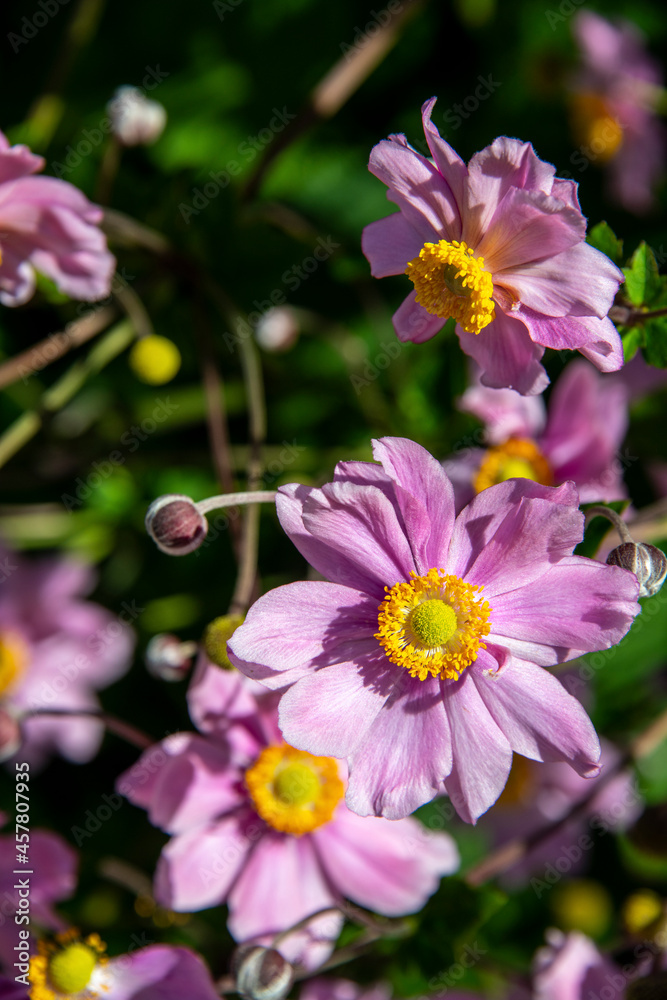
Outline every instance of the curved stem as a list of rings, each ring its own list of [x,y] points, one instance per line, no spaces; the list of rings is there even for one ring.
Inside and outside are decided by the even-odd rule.
[[[54,716],[71,717],[84,716],[97,718],[105,725],[106,729],[138,748],[143,750],[154,745],[157,741],[136,727],[115,716],[100,709],[50,709],[36,709],[26,713],[22,718],[29,718],[43,716]]]
[[[615,527],[623,543],[633,543],[634,540],[627,526],[618,513],[611,508],[600,505],[596,505],[585,510],[585,528],[589,525],[593,518],[599,516],[607,518]]]
[[[211,497],[196,503],[196,507],[203,515],[213,510],[242,505],[251,504],[257,504],[265,502],[274,502],[276,495],[276,491],[246,491]]]

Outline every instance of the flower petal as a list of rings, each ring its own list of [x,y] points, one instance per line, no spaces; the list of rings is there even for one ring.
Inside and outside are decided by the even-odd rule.
[[[492,388],[510,387],[523,395],[540,394],[550,382],[540,361],[545,348],[532,340],[524,323],[497,309],[495,319],[479,334],[467,333],[457,326],[456,331],[464,352],[474,359],[480,367],[482,384]]]
[[[422,122],[426,139],[435,164],[451,190],[460,213],[464,200],[465,187],[468,179],[468,169],[462,159],[446,141],[442,139],[437,128],[430,120],[437,98],[433,97],[422,105]]]
[[[432,338],[441,330],[447,320],[432,314],[416,302],[416,292],[414,288],[391,318],[397,335],[400,341],[405,342],[421,343]]]
[[[162,945],[151,945],[111,959],[104,968],[106,985],[102,986],[102,995],[107,1000],[178,1000],[187,996],[188,1000],[220,1000],[209,970],[199,955],[182,946]]]
[[[500,444],[505,442],[511,437],[536,437],[544,428],[546,420],[546,409],[543,399],[539,396],[524,396],[511,389],[494,389],[486,387],[477,381],[466,390],[457,403],[457,408],[463,412],[472,413],[485,423],[485,441],[491,444]]]
[[[478,690],[489,712],[508,740],[513,750],[531,759],[547,762],[566,761],[583,776],[594,776],[599,770],[600,744],[592,723],[579,701],[567,692],[561,683],[545,669],[534,664],[513,658],[499,674],[476,669],[472,675]]]
[[[386,916],[397,916],[418,911],[437,888],[441,876],[455,872],[459,866],[459,854],[450,835],[430,832],[416,820],[406,818],[393,821],[372,817],[359,817],[343,806],[339,807],[332,822],[314,832],[313,838],[319,857],[332,885],[345,897],[362,906]]]
[[[445,782],[446,791],[459,815],[467,822],[473,823],[496,801],[507,781],[512,761],[512,752],[509,742],[489,713],[469,673],[465,671],[458,681],[451,681],[442,687],[446,697],[445,705],[451,729],[453,756],[452,770]]]
[[[361,243],[362,251],[371,265],[371,274],[377,278],[404,273],[408,262],[418,256],[425,242],[437,242],[439,236],[433,231],[425,240],[422,234],[418,233],[402,213],[398,212],[369,224],[363,230]]]
[[[346,799],[347,806],[360,816],[381,815],[389,819],[402,818],[441,792],[443,779],[449,774],[452,764],[452,748],[447,717],[444,711],[438,681],[418,681],[405,674],[349,758],[350,775]]]

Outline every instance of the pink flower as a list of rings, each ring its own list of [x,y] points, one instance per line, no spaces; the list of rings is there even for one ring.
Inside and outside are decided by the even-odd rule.
[[[299,994],[299,1000],[390,1000],[391,994],[390,988],[384,984],[377,984],[371,987],[364,988],[352,981],[344,979],[315,978],[306,982]]]
[[[663,81],[662,70],[645,49],[643,37],[634,24],[624,21],[615,25],[595,13],[581,10],[573,20],[573,32],[581,51],[582,65],[574,82],[573,113],[574,126],[582,142],[581,158],[586,167],[590,160],[604,166],[607,171],[610,195],[628,210],[637,213],[646,213],[654,203],[653,189],[663,170],[665,136],[657,111],[657,103]]]
[[[560,820],[579,802],[588,797],[608,769],[615,767],[620,753],[609,743],[602,740],[601,771],[597,778],[583,779],[562,762],[539,766],[524,758],[516,757],[506,789],[494,808],[484,818],[482,825],[491,831],[495,843],[499,846],[516,838],[528,838]],[[605,783],[588,803],[584,811],[530,848],[519,864],[511,868],[503,880],[508,884],[525,883],[531,875],[544,876],[545,868],[556,861],[565,865],[570,875],[586,869],[596,838],[611,831],[625,830],[642,813],[643,803],[631,772],[626,770]]]
[[[20,754],[33,767],[42,765],[53,751],[72,761],[81,762],[89,760],[97,753],[103,734],[103,725],[93,718],[45,716],[23,718],[24,714],[41,709],[62,709],[75,711],[100,707],[94,691],[110,684],[128,670],[134,645],[132,628],[99,605],[83,599],[94,583],[91,568],[68,559],[25,560],[11,553],[0,553],[0,706],[21,721],[24,740]]]
[[[638,610],[636,577],[571,553],[582,536],[583,519],[572,483],[554,489],[526,480],[511,480],[483,491],[455,518],[453,488],[441,465],[420,446],[405,439],[387,438],[374,442],[374,454],[383,467],[357,461],[339,464],[333,482],[317,489],[295,484],[279,488],[276,507],[284,530],[315,569],[333,582],[298,582],[277,588],[257,600],[228,644],[238,668],[270,688],[287,688],[280,702],[280,727],[287,742],[303,750],[347,759],[350,770],[347,804],[356,813],[401,817],[445,791],[464,820],[472,823],[496,800],[507,780],[514,751],[537,761],[567,760],[581,775],[596,775],[600,749],[592,724],[582,707],[544,667],[619,642]]]
[[[510,389],[489,389],[478,382],[466,391],[459,403],[459,409],[472,413],[486,423],[485,436],[490,447],[486,450],[471,448],[442,462],[455,487],[457,506],[463,506],[478,492],[492,484],[516,477],[530,478],[545,485],[559,485],[570,479],[577,486],[581,503],[622,499],[627,495],[622,480],[622,467],[618,454],[628,426],[627,400],[628,391],[619,378],[600,376],[587,362],[580,361],[569,364],[553,388],[547,411],[541,397],[524,397]]]
[[[150,820],[172,836],[164,848],[156,872],[156,899],[177,912],[196,910],[226,902],[229,908],[229,929],[236,940],[269,939],[317,911],[334,906],[344,897],[388,916],[417,912],[437,887],[441,876],[457,870],[459,856],[449,835],[429,833],[412,818],[393,823],[380,819],[363,819],[349,811],[344,804],[344,771],[335,760],[303,753],[285,745],[277,728],[276,696],[244,679],[247,691],[253,693],[253,713],[238,716],[217,732],[211,716],[200,715],[201,703],[190,701],[191,714],[204,735],[176,733],[145,753],[118,781],[117,790],[148,811]],[[329,954],[342,924],[341,916],[319,917],[307,938],[302,931],[278,945],[287,958],[316,966]],[[210,665],[206,682],[209,694],[220,704],[237,697],[239,676]]]
[[[535,1000],[587,1000],[591,997],[608,997],[612,1000],[620,1000],[624,996],[627,980],[607,957],[602,955],[591,940],[580,932],[572,932],[567,935],[553,929],[547,933],[548,945],[536,952],[533,985]]]
[[[585,243],[586,222],[580,210],[574,181],[555,179],[555,168],[539,159],[530,144],[504,137],[474,156],[467,167],[430,121],[435,97],[422,107],[424,130],[434,162],[409,147],[404,136],[393,136],[374,147],[368,168],[389,187],[388,198],[399,205],[399,212],[370,224],[363,232],[362,247],[375,277],[407,273],[416,287],[393,316],[398,339],[420,343],[436,335],[448,317],[454,317],[462,349],[480,364],[483,384],[497,388],[508,386],[523,394],[540,393],[549,382],[540,361],[545,347],[577,349],[604,371],[616,370],[624,364],[620,338],[607,314],[624,275],[607,257]]]
[[[75,299],[96,300],[108,296],[116,261],[108,251],[105,237],[98,227],[104,213],[71,184],[55,178],[30,176],[44,168],[44,159],[31,153],[27,146],[19,145],[10,147],[6,138],[0,131],[0,302],[9,306],[18,306],[30,299],[35,289],[35,269],[51,279],[63,293]]]

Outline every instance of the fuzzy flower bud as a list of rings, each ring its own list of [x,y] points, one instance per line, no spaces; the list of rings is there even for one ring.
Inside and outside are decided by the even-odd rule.
[[[107,110],[111,118],[114,136],[125,146],[146,145],[154,143],[160,136],[166,124],[166,110],[159,102],[148,99],[138,88],[130,86],[121,86],[116,90],[113,99],[107,104]]]
[[[640,585],[639,597],[654,596],[661,588],[667,575],[667,558],[661,550],[654,546],[646,543],[624,542],[614,549],[607,558],[607,564],[619,566],[631,570],[636,576]]]
[[[232,960],[232,973],[235,978],[237,992],[247,1000],[283,1000],[291,988],[293,981],[293,969],[289,962],[275,949],[254,945],[244,945],[237,949]]]
[[[7,760],[14,756],[21,746],[22,742],[22,737],[20,725],[18,719],[4,709],[0,709],[0,762]]]
[[[147,531],[161,550],[167,554],[180,556],[189,554],[201,545],[208,531],[208,523],[191,498],[184,495],[173,494],[160,497],[151,504],[147,512],[145,522]]]
[[[227,643],[236,630],[244,621],[244,615],[233,614],[217,617],[206,627],[203,637],[203,644],[206,654],[211,662],[226,670],[234,670],[227,653]]]
[[[295,344],[299,334],[299,327],[292,309],[286,307],[273,307],[266,311],[257,322],[255,334],[257,342],[261,348],[269,352],[280,352],[289,350]]]
[[[169,634],[158,634],[151,639],[146,649],[145,656],[146,667],[151,675],[157,679],[169,682],[176,682],[186,677],[192,664],[192,655],[196,648],[196,644],[182,642],[177,636]]]

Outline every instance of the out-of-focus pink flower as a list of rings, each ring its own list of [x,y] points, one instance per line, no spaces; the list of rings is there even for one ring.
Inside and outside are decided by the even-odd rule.
[[[643,37],[635,25],[626,21],[613,24],[593,12],[581,10],[573,20],[573,32],[581,51],[582,65],[573,83],[573,125],[582,145],[582,158],[604,165],[607,171],[610,195],[627,209],[636,213],[644,213],[650,209],[654,201],[653,189],[663,170],[665,135],[656,111],[657,98],[664,79],[660,66],[645,50]]]
[[[533,986],[535,1000],[588,1000],[592,997],[608,997],[612,1000],[622,1000],[629,980],[608,958],[600,953],[594,943],[579,931],[565,935],[560,931],[553,929],[547,933],[547,946],[539,950],[535,956]]]
[[[43,764],[53,751],[75,762],[87,761],[97,753],[103,734],[102,723],[92,718],[81,717],[34,716],[23,719],[24,714],[40,709],[86,710],[100,707],[93,691],[106,686],[127,672],[134,644],[134,634],[130,626],[99,605],[82,598],[94,584],[92,569],[82,563],[61,557],[29,561],[5,550],[0,555],[0,705],[21,721],[24,740],[20,756],[34,767]]]
[[[577,349],[603,371],[615,371],[624,364],[620,338],[607,314],[624,275],[610,260],[585,242],[586,224],[577,199],[577,185],[570,180],[555,179],[555,167],[539,159],[530,144],[502,137],[473,157],[467,166],[442,138],[431,121],[435,98],[422,106],[424,130],[433,162],[411,148],[402,134],[381,142],[371,152],[369,169],[388,186],[388,198],[399,205],[400,211],[365,227],[361,243],[375,277],[407,273],[416,287],[393,316],[398,339],[419,343],[434,337],[449,317],[454,317],[461,346],[480,365],[482,383],[493,388],[509,387],[527,395],[541,392],[549,382],[540,360],[546,348]]]
[[[9,306],[19,306],[31,298],[35,287],[35,269],[50,278],[63,293],[75,299],[94,300],[104,298],[109,294],[116,260],[108,250],[105,236],[99,227],[103,214],[101,209],[93,204],[72,184],[56,178],[31,176],[44,168],[45,160],[22,145],[10,147],[6,137],[0,131],[0,302]]]
[[[40,829],[29,830],[27,851],[20,853],[19,849],[26,846],[25,841],[19,841],[20,833],[15,833],[13,827],[11,833],[0,835],[0,895],[3,919],[0,923],[0,963],[9,973],[16,958],[15,947],[19,942],[18,932],[21,926],[33,931],[38,924],[44,931],[62,931],[66,925],[53,908],[54,904],[71,896],[76,888],[78,860],[76,852],[57,833]],[[14,921],[15,914],[25,912],[25,899],[22,904],[16,884],[20,876],[13,873],[18,868],[29,870],[29,909],[30,923],[17,925]],[[18,858],[24,856],[29,858],[29,864],[21,864]]]
[[[588,803],[584,812],[530,849],[519,864],[510,869],[504,879],[508,884],[525,883],[530,876],[552,871],[547,867],[558,861],[556,871],[560,874],[575,874],[585,868],[597,838],[607,833],[626,829],[641,814],[643,802],[631,773],[625,770],[606,783],[604,773],[618,763],[619,753],[610,743],[602,741],[601,774],[592,780],[582,778],[564,763],[552,763],[540,766],[522,757],[516,757],[505,791],[491,811],[483,818],[482,827],[491,831],[496,844],[501,845],[515,838],[528,837],[558,821],[578,803],[591,794],[599,782],[605,782]]]
[[[179,732],[145,753],[136,765],[119,778],[117,790],[147,810],[152,822],[172,835],[162,852],[156,874],[156,898],[170,909],[191,911],[228,902],[230,931],[237,940],[265,943],[303,919],[346,898],[385,915],[396,916],[418,911],[437,887],[441,876],[458,869],[458,852],[449,835],[428,833],[416,820],[406,819],[393,823],[380,819],[363,819],[348,810],[343,801],[345,770],[337,761],[294,750],[284,743],[277,726],[276,695],[242,678],[253,701],[252,714],[239,714],[221,728],[214,727],[210,708],[198,699],[190,699],[190,709],[197,726],[209,735]],[[328,955],[339,932],[343,918],[336,914],[317,918],[309,928],[283,940],[277,946],[286,957],[314,967]],[[212,701],[220,706],[238,699],[239,675],[208,665],[205,684]]]
[[[370,987],[363,987],[352,981],[344,979],[324,978],[315,978],[310,980],[304,985],[299,994],[299,1000],[390,1000],[392,990],[385,984],[380,983]]]
[[[625,498],[626,494],[622,479],[623,466],[619,457],[619,450],[628,427],[628,392],[621,379],[602,376],[588,363],[579,361],[569,364],[554,386],[547,410],[541,397],[524,397],[509,389],[490,389],[478,383],[465,391],[459,403],[459,409],[474,414],[485,423],[485,439],[490,446],[487,450],[473,447],[444,461],[443,466],[454,484],[457,506],[461,507],[478,492],[493,484],[515,477],[529,478],[547,485],[559,485],[569,480],[577,486],[581,502],[611,501]]]
[[[284,529],[314,569],[334,582],[295,582],[261,596],[229,641],[233,663],[268,687],[283,689],[279,723],[286,740],[302,749],[348,759],[350,770],[347,804],[361,815],[405,816],[436,795],[447,793],[462,819],[473,823],[498,798],[508,778],[513,751],[539,761],[565,760],[584,776],[596,775],[600,744],[585,710],[544,667],[620,641],[636,612],[637,578],[628,571],[612,576],[605,565],[572,554],[584,531],[578,496],[571,482],[555,489],[527,480],[510,480],[483,491],[456,517],[452,485],[440,465],[425,449],[407,439],[387,438],[372,442],[380,466],[359,462],[339,463],[332,482],[318,489],[292,484],[279,488],[276,507]]]

